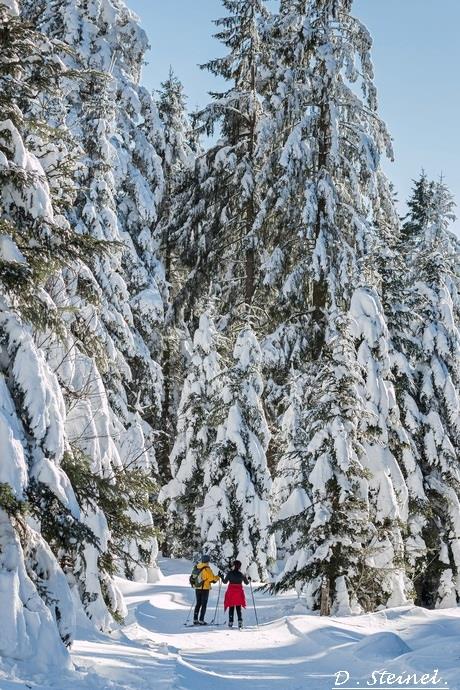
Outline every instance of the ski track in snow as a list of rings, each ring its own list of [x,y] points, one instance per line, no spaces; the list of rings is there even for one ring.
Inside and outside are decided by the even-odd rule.
[[[119,580],[129,607],[127,625],[109,636],[81,629],[72,651],[75,672],[34,674],[26,666],[2,665],[0,672],[0,690],[141,690],[329,690],[335,686],[334,672],[349,670],[354,681],[347,684],[365,686],[373,670],[384,669],[392,673],[431,673],[437,668],[442,679],[439,689],[460,690],[460,610],[428,611],[418,608],[403,607],[355,617],[322,619],[316,615],[298,612],[296,595],[288,593],[275,598],[255,592],[261,626],[256,629],[250,594],[247,590],[248,607],[245,613],[246,628],[241,631],[223,626],[204,628],[185,628],[184,623],[194,597],[187,580],[191,567],[188,562],[164,560],[161,565],[164,576],[156,585],[136,584]],[[207,619],[213,618],[217,597],[217,586],[210,597]],[[223,611],[220,605],[219,620],[223,623]]]

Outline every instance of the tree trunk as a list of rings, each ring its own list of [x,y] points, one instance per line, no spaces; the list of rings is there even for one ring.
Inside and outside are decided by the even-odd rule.
[[[163,333],[162,369],[163,373],[163,404],[161,414],[161,436],[159,452],[157,454],[158,467],[160,476],[163,483],[166,483],[171,477],[169,463],[169,456],[171,448],[171,440],[173,428],[171,423],[172,417],[171,403],[172,391],[172,359],[173,355],[169,339],[169,333],[171,328],[168,323]],[[169,241],[167,241],[165,249],[165,277],[168,284],[171,284],[171,269],[172,265],[171,248]]]
[[[246,229],[246,236],[250,236],[251,245],[246,249],[245,272],[245,302],[249,305],[252,303],[255,291],[256,267],[256,254],[253,243],[253,230],[256,214],[255,189],[253,189],[247,208],[246,217],[247,226]],[[250,122],[249,152],[253,173],[255,170],[255,163],[254,159],[256,144],[256,134],[258,118],[255,105],[257,100],[256,85],[256,75],[255,56],[252,57],[253,63],[251,67],[251,80],[252,102],[253,113]]]
[[[324,344],[325,332],[325,313],[327,302],[327,284],[325,278],[322,276],[319,280],[314,282],[313,285],[312,304],[313,308],[312,316],[313,320],[313,337],[312,348],[313,356],[315,359],[319,358]]]
[[[245,296],[245,300],[246,304],[250,305],[254,297],[255,287],[255,250],[251,248],[246,251],[246,257]]]
[[[330,616],[330,583],[328,575],[324,575],[322,580],[321,589],[320,616]]]
[[[173,354],[169,338],[173,325],[166,322],[162,335],[163,345],[161,360],[163,375],[163,403],[161,411],[161,421],[159,443],[156,454],[160,481],[163,486],[172,478],[169,459],[172,443],[173,428],[171,403],[172,399],[172,380],[173,364],[172,360]],[[167,512],[158,517],[158,526],[163,536],[163,540],[159,547],[160,553],[165,557],[171,557],[169,542],[169,526]],[[171,285],[172,275],[172,248],[168,237],[165,243],[165,277],[167,284]],[[167,188],[166,192],[169,200],[172,191]],[[170,212],[169,205],[164,212],[169,217]]]
[[[328,101],[328,89],[326,84],[323,90],[321,99],[319,125],[318,162],[318,181],[331,168],[330,159],[332,135],[331,134],[331,122],[330,109]],[[327,304],[328,288],[326,277],[321,274],[318,280],[314,282],[312,299],[313,313],[314,344],[313,349],[315,358],[319,357],[324,343],[325,331],[325,326],[324,317]],[[327,221],[327,214],[326,201],[322,195],[319,199],[315,227],[315,243],[319,239],[323,226]],[[321,75],[325,78],[325,72]]]

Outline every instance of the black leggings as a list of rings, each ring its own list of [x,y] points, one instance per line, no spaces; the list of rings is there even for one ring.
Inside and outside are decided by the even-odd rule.
[[[194,621],[201,620],[199,621],[204,621],[209,595],[209,589],[196,589],[196,605],[194,611]]]
[[[242,621],[242,607],[240,606],[233,607],[229,607],[229,622],[233,622],[234,618],[234,613],[235,607],[237,612],[238,621]]]

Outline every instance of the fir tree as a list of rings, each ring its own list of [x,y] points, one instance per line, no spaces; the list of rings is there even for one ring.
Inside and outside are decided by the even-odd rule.
[[[146,116],[150,102],[153,114],[156,107],[137,84],[142,56],[147,46],[146,37],[125,5],[117,2],[108,25],[104,2],[76,7],[65,0],[48,3],[31,3],[24,1],[24,11],[47,32],[69,44],[61,50],[61,58],[73,71],[83,68],[86,76],[77,80],[72,72],[67,86],[67,122],[84,149],[84,164],[77,175],[78,191],[76,202],[67,216],[82,236],[109,241],[112,250],[87,261],[84,265],[63,272],[61,280],[55,282],[56,300],[67,293],[73,308],[69,320],[71,335],[62,347],[53,342],[47,346],[47,357],[53,361],[66,394],[68,434],[74,456],[90,456],[95,478],[108,479],[126,467],[126,478],[117,485],[125,488],[127,498],[137,491],[139,471],[145,474],[144,498],[133,502],[123,520],[128,542],[123,550],[110,541],[109,522],[114,532],[114,520],[92,504],[85,512],[85,519],[98,540],[97,547],[89,542],[74,571],[79,574],[77,586],[90,616],[102,628],[112,624],[107,606],[117,618],[124,613],[124,604],[112,581],[113,559],[120,555],[118,566],[125,574],[140,579],[155,578],[157,545],[153,536],[152,515],[145,507],[151,484],[149,476],[155,463],[153,423],[158,420],[161,403],[161,374],[154,358],[158,351],[157,329],[164,315],[155,272],[159,264],[154,255],[151,228],[157,219],[158,190],[162,180],[161,162],[155,151],[156,134],[145,129],[156,122]],[[91,343],[89,354],[81,345],[82,340]]]
[[[321,367],[311,367],[311,372],[302,382],[303,396],[291,414],[291,442],[280,468],[287,476],[293,488],[286,502],[282,503],[275,525],[288,549],[285,567],[273,586],[277,590],[296,585],[303,593],[310,608],[319,608],[324,583],[332,596],[332,611],[343,613],[375,606],[377,602],[384,603],[392,592],[388,571],[392,568],[382,556],[391,545],[374,521],[369,496],[369,484],[373,475],[366,466],[368,450],[365,445],[369,438],[362,428],[362,419],[369,419],[369,413],[361,394],[365,383],[362,369],[356,366],[354,340],[349,317],[344,319],[338,314],[329,320],[335,326],[327,335],[327,347]],[[299,397],[299,389],[295,386],[293,404]]]
[[[194,154],[189,143],[191,136],[191,125],[186,112],[186,99],[182,85],[171,69],[168,78],[161,86],[158,99],[158,112],[162,127],[163,140],[161,157],[164,181],[164,190],[156,232],[163,262],[165,279],[165,301],[169,303],[175,298],[182,281],[182,267],[178,264],[177,255],[170,232],[174,211],[174,198],[183,178],[194,166]],[[163,483],[169,478],[169,456],[172,449],[177,410],[177,404],[180,393],[180,382],[183,377],[183,363],[180,350],[180,345],[184,338],[185,325],[181,323],[173,325],[166,320],[162,334],[162,347],[161,360],[164,383],[161,422],[162,433],[157,456]]]
[[[414,471],[415,460],[406,428],[402,423],[394,389],[392,365],[392,345],[381,302],[376,289],[366,286],[355,290],[350,304],[351,328],[354,337],[358,364],[361,368],[363,383],[359,391],[366,413],[361,420],[360,424],[365,452],[363,465],[368,474],[370,519],[378,535],[374,545],[374,559],[381,571],[375,579],[380,579],[379,587],[383,596],[387,596],[386,606],[398,605],[407,600],[411,592],[411,584],[404,572],[404,533],[402,528],[409,520],[409,501],[415,489],[421,490],[420,472]],[[372,606],[372,597],[368,597],[367,606]]]
[[[214,417],[215,398],[220,384],[220,358],[217,352],[217,334],[210,314],[206,313],[200,317],[199,326],[194,335],[193,344],[187,375],[184,382],[177,417],[177,431],[170,459],[172,480],[161,490],[160,499],[166,503],[167,511],[167,540],[174,555],[185,554],[191,558],[201,550],[201,536],[195,510],[204,503],[207,487],[204,482],[205,460],[208,457],[216,436]]]
[[[425,491],[429,504],[425,512],[422,535],[428,550],[428,554],[420,554],[411,564],[417,576],[417,597],[423,605],[444,607],[454,605],[459,597],[458,578],[459,557],[458,553],[459,479],[457,464],[460,425],[459,374],[458,359],[460,348],[458,321],[458,242],[448,229],[454,218],[454,204],[450,193],[442,180],[437,183],[429,182],[423,172],[416,184],[409,204],[410,212],[403,226],[404,250],[410,257],[409,269],[402,297],[406,310],[406,328],[411,337],[406,355],[413,369],[413,386],[405,395],[404,406],[413,421],[413,433],[419,456]]]
[[[196,115],[200,128],[209,134],[219,127],[221,136],[215,145],[197,160],[194,172],[185,180],[183,193],[178,195],[175,234],[182,249],[182,259],[193,269],[176,300],[176,311],[196,297],[196,292],[209,284],[212,275],[214,288],[227,310],[240,304],[252,304],[259,278],[259,235],[255,224],[260,196],[257,186],[257,152],[258,130],[261,118],[260,93],[264,46],[261,34],[261,28],[268,15],[263,0],[222,0],[230,15],[216,21],[219,31],[216,36],[229,51],[225,57],[210,61],[203,67],[231,82],[229,91],[213,94],[214,101]]]
[[[435,183],[429,180],[424,170],[422,170],[420,177],[414,182],[414,186],[411,198],[408,201],[408,205],[409,211],[404,220],[401,231],[402,239],[409,240],[413,239],[413,236],[419,232],[421,227],[426,227],[430,220],[430,216],[433,209],[433,202]]]
[[[378,114],[370,51],[372,42],[367,30],[350,12],[352,3],[345,0],[283,2],[271,25],[274,73],[270,76],[271,92],[261,145],[266,150],[266,164],[262,171],[266,193],[262,206],[264,227],[269,227],[274,246],[266,264],[266,282],[279,287],[283,322],[267,340],[270,350],[280,348],[281,355],[272,359],[283,362],[285,350],[295,354],[303,350],[303,355],[283,366],[295,367],[312,382],[312,368],[320,382],[332,382],[336,376],[335,361],[324,340],[350,321],[355,346],[347,345],[347,356],[342,358],[343,380],[352,383],[358,371],[362,380],[353,387],[357,407],[363,410],[361,421],[351,434],[352,457],[345,476],[360,505],[349,514],[356,516],[359,527],[350,528],[343,514],[345,534],[356,530],[362,545],[334,543],[341,522],[316,526],[312,537],[308,520],[303,527],[296,512],[285,524],[285,533],[296,534],[296,541],[289,541],[296,557],[288,560],[277,586],[304,585],[311,604],[318,606],[322,581],[338,607],[359,604],[369,609],[378,604],[406,601],[407,584],[402,567],[403,546],[399,522],[407,509],[407,491],[403,477],[393,456],[384,452],[391,427],[397,424],[398,412],[394,404],[389,366],[389,337],[379,299],[380,277],[367,269],[378,239],[376,219],[382,214],[394,215],[390,192],[380,168],[380,157],[391,150],[389,135]],[[333,471],[326,489],[317,489],[319,501],[340,507],[342,498],[340,480],[335,480]],[[323,413],[325,428],[332,413],[315,398],[305,406],[311,411],[313,425]],[[338,421],[347,419],[350,390],[346,396],[339,397],[333,412]],[[309,549],[310,540],[320,550],[322,538],[326,558],[316,562]],[[301,444],[310,420],[296,426],[300,439],[290,439],[295,448]],[[362,575],[368,567],[375,568],[376,589]],[[306,490],[305,473],[299,473],[300,488]],[[303,557],[313,567],[297,568]],[[289,228],[291,232],[280,242],[282,228]],[[388,466],[392,467],[392,482],[388,482]],[[287,348],[286,333],[295,347]],[[332,453],[332,465],[341,465]],[[301,342],[306,330],[309,336],[307,342]],[[356,95],[358,84],[363,97]],[[365,487],[362,479],[370,475]]]
[[[263,386],[261,375],[261,351],[257,340],[251,328],[247,327],[238,334],[233,353],[234,365],[224,373],[221,392],[213,401],[217,423],[217,434],[204,469],[204,502],[195,509],[204,547],[220,563],[237,558],[252,577],[265,579],[276,558],[276,552],[273,537],[269,537],[270,516],[269,499],[271,480],[266,457],[270,436],[261,401]]]
[[[420,421],[420,416],[413,398],[416,388],[414,361],[417,347],[411,332],[410,322],[412,317],[404,296],[412,284],[410,272],[410,250],[400,225],[400,219],[396,215],[394,206],[382,205],[376,218],[379,231],[378,243],[370,259],[380,279],[382,304],[389,332],[388,348],[390,372],[386,372],[386,380],[392,384],[393,393],[390,389],[392,409],[388,427],[388,446],[403,474],[407,488],[407,506],[402,515],[406,572],[413,582],[418,583],[421,571],[429,558],[428,548],[423,535],[429,511],[428,501],[424,485],[417,439]]]
[[[58,100],[66,70],[58,58],[56,45],[20,19],[17,2],[0,5],[0,21],[2,28],[0,119],[0,165],[2,181],[0,196],[1,249],[0,265],[1,435],[3,439],[0,510],[1,564],[9,641],[2,645],[2,654],[18,659],[37,654],[36,662],[68,664],[59,636],[67,645],[72,641],[75,615],[69,586],[54,553],[48,547],[46,530],[42,529],[42,494],[46,493],[67,517],[68,534],[90,537],[82,524],[80,508],[68,477],[61,466],[66,446],[65,403],[58,377],[43,353],[42,343],[49,338],[64,339],[68,332],[68,326],[52,295],[54,280],[66,266],[77,264],[97,250],[97,243],[75,233],[60,212],[74,197],[65,176],[61,186],[45,172],[50,168],[69,172],[73,165],[66,160],[69,140],[64,129],[47,126],[43,103],[48,98]],[[29,511],[36,520],[24,518]]]

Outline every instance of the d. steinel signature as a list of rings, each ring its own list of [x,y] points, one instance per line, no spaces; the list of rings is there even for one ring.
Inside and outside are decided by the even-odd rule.
[[[439,674],[439,670],[435,669],[429,673],[392,673],[383,668],[372,672],[369,678],[363,681],[354,681],[348,671],[343,670],[335,672],[335,684],[331,690],[338,688],[342,690],[363,690],[363,688],[405,688],[405,690],[449,690],[448,685]]]

